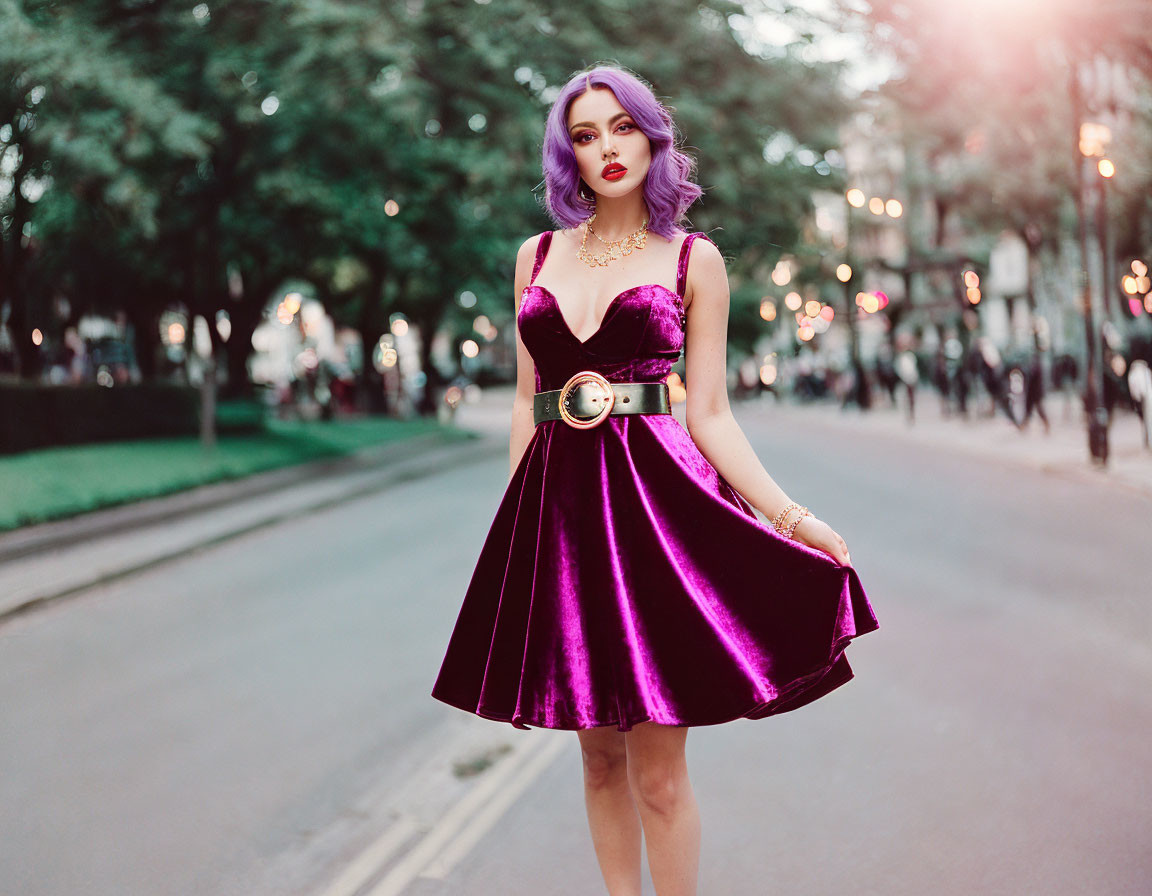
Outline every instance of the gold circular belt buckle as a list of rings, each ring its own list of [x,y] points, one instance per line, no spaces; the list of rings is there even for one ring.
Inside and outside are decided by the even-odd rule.
[[[575,428],[586,429],[597,426],[610,415],[615,399],[615,394],[609,381],[600,373],[586,369],[575,374],[562,387],[558,403],[560,416],[567,424]],[[600,404],[600,408],[592,418],[579,418],[572,414],[570,407],[572,394],[579,386],[592,386],[596,391],[590,400],[594,404]]]

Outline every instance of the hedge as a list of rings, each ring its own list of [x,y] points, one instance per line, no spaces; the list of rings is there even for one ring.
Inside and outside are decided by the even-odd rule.
[[[122,385],[109,388],[96,385],[66,386],[14,383],[0,385],[0,454],[9,454],[44,447],[95,442],[193,435],[199,432],[199,393],[195,387],[180,384],[148,383]]]

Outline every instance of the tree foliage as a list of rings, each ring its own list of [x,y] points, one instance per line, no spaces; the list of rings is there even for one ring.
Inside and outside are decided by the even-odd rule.
[[[158,316],[175,302],[213,322],[225,310],[233,323],[226,343],[211,330],[236,389],[244,388],[252,332],[277,288],[293,278],[310,281],[338,321],[358,328],[369,349],[394,312],[404,312],[427,333],[469,326],[454,297],[471,288],[494,321],[511,324],[511,273],[518,244],[550,225],[543,208],[540,155],[544,117],[557,88],[574,71],[599,61],[621,62],[644,76],[675,113],[707,194],[690,213],[693,227],[710,231],[731,259],[736,304],[754,307],[762,267],[796,246],[812,188],[836,177],[797,160],[800,147],[819,157],[836,144],[837,125],[848,109],[835,66],[805,62],[793,47],[754,50],[741,33],[753,12],[727,0],[671,0],[646,7],[642,29],[623,0],[576,5],[548,0],[412,0],[388,5],[355,0],[228,0],[198,5],[160,0],[78,0],[68,3],[0,0],[0,151],[5,179],[0,186],[0,298],[26,374],[36,373],[33,327],[52,335],[87,310],[124,311],[135,324],[142,363],[154,352]],[[768,162],[763,148],[782,134],[794,150]],[[733,336],[751,338],[751,323],[736,310]],[[69,298],[69,320],[59,319],[55,296]]]

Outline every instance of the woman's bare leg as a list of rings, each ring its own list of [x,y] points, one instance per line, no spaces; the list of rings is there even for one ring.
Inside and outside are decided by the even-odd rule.
[[[689,781],[685,756],[685,745],[688,728],[668,726],[647,722],[636,726],[626,734],[628,777],[641,819],[652,878],[658,896],[695,896],[697,889],[700,843],[700,822],[696,801]]]
[[[590,830],[596,855],[610,896],[641,896],[641,825],[629,784],[625,735],[613,726],[578,731],[583,760],[585,799]]]

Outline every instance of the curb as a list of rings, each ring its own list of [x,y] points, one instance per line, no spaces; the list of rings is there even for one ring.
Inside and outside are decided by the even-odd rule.
[[[37,523],[0,533],[0,562],[54,549],[67,547],[94,537],[123,532],[162,522],[191,513],[210,510],[297,484],[302,480],[310,481],[402,461],[442,446],[467,445],[483,440],[483,435],[470,432],[466,439],[449,438],[439,433],[430,433],[336,457],[318,459],[236,478],[221,480],[168,494],[86,511],[69,517]]]
[[[73,532],[42,533],[17,545],[0,545],[8,558],[47,553],[111,534],[127,532],[181,516],[189,516],[234,504],[300,483],[305,468],[310,474],[304,478],[309,484],[379,468],[379,475],[364,483],[363,476],[341,489],[337,481],[333,492],[286,508],[272,509],[243,524],[228,526],[170,550],[163,550],[147,558],[89,576],[72,583],[26,597],[7,607],[0,605],[0,623],[103,584],[110,583],[300,515],[340,505],[443,470],[445,466],[475,463],[507,452],[505,440],[475,435],[462,441],[435,436],[414,438],[398,445],[334,459],[308,463],[244,478],[261,480],[241,489],[238,482],[217,483],[193,490],[199,495],[179,493],[183,501],[161,498],[83,515],[87,518],[119,512],[116,520],[87,520]],[[130,507],[139,511],[134,516],[128,513]]]

